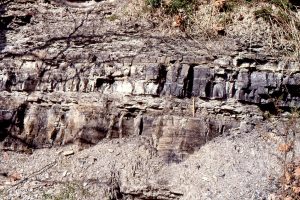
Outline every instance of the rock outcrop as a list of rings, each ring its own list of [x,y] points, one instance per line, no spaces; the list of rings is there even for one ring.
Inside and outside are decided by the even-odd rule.
[[[249,49],[230,38],[213,42],[179,38],[171,39],[151,32],[156,26],[150,22],[136,23],[116,18],[114,7],[117,2],[55,1],[7,1],[1,4],[1,21],[0,106],[0,137],[3,148],[40,148],[77,142],[88,144],[95,144],[103,138],[129,137],[141,135],[152,138],[153,146],[160,152],[175,160],[181,160],[184,155],[192,152],[216,136],[228,133],[230,129],[244,128],[245,123],[250,129],[255,120],[262,120],[261,109],[276,112],[276,108],[287,109],[300,106],[300,74],[298,62],[285,62],[278,58],[256,49]]]
[[[283,162],[294,161],[300,153],[299,136],[299,120],[293,112],[300,106],[300,73],[299,62],[285,60],[275,49],[268,51],[265,43],[248,45],[242,40],[229,35],[211,40],[193,38],[183,33],[170,38],[163,32],[156,19],[132,18],[124,6],[132,1],[114,0],[5,0],[0,2],[0,149],[4,150],[0,160],[0,199],[7,199],[125,199],[139,200],[146,199],[188,199],[272,199],[269,195],[278,189],[277,178],[282,174]],[[278,145],[289,148],[287,152],[278,151]],[[30,156],[14,152],[31,152]],[[86,191],[92,192],[91,197]]]

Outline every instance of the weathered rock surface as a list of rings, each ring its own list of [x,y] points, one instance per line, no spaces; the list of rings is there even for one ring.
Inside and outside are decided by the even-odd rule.
[[[71,143],[77,141],[94,144],[106,137],[120,137],[132,135],[147,135],[153,138],[154,145],[161,150],[176,150],[190,152],[204,144],[208,140],[232,128],[238,128],[242,117],[249,110],[242,108],[238,102],[253,104],[271,109],[275,106],[287,108],[299,106],[299,63],[285,63],[266,54],[245,52],[237,42],[228,39],[217,45],[202,40],[201,45],[192,40],[172,39],[151,35],[145,36],[145,32],[152,31],[148,24],[127,24],[121,20],[111,21],[108,17],[112,15],[114,3],[100,2],[92,5],[75,2],[78,7],[70,7],[71,2],[64,4],[36,2],[16,3],[8,2],[2,5],[1,23],[3,27],[2,31],[1,70],[0,80],[1,102],[1,136],[4,146],[10,147],[17,141],[29,147],[37,148]],[[216,107],[206,109],[206,101],[216,100]],[[225,113],[235,113],[230,116]]]
[[[151,146],[169,162],[180,162],[187,155],[196,151],[207,142],[221,135],[227,135],[238,130],[245,133],[251,132],[255,125],[263,120],[263,111],[274,112],[278,109],[289,110],[300,106],[300,70],[298,62],[286,62],[265,52],[252,52],[236,40],[229,38],[213,41],[202,41],[186,38],[171,38],[162,36],[151,21],[143,20],[133,21],[119,18],[118,12],[123,2],[113,1],[8,1],[0,3],[0,60],[0,141],[3,150],[19,150],[60,146],[73,143],[82,145],[96,144],[103,139],[141,137],[149,139]],[[157,191],[157,199],[177,199],[181,197],[169,191],[163,192]],[[151,198],[139,190],[135,194],[137,199]],[[132,196],[135,191],[128,191]],[[126,194],[126,188],[121,189]]]
[[[34,151],[32,155],[27,156],[13,152],[7,152],[8,159],[1,159],[0,168],[3,172],[9,173],[18,172],[21,176],[21,182],[9,182],[9,178],[1,177],[0,182],[0,191],[4,189],[0,195],[1,199],[16,199],[20,198],[25,200],[38,199],[88,199],[122,199],[130,200],[157,199],[166,200],[179,199],[183,200],[214,199],[220,200],[241,199],[267,199],[276,187],[276,179],[282,172],[281,165],[277,158],[281,156],[276,147],[280,141],[278,136],[267,138],[265,136],[272,136],[271,132],[263,134],[256,131],[216,138],[195,152],[181,163],[172,162],[172,155],[169,161],[156,156],[155,149],[151,148],[150,142],[146,137],[108,140],[103,140],[93,147],[77,152],[73,155],[67,157],[62,154],[72,148],[77,149],[73,146],[47,149],[41,149]],[[1,183],[6,183],[3,187]]]

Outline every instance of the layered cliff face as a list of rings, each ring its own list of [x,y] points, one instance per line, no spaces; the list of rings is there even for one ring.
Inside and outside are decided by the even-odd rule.
[[[127,24],[119,20],[111,20],[113,13],[108,11],[115,4],[106,2],[89,4],[79,2],[51,3],[36,2],[12,3],[8,1],[2,8],[1,22],[2,26],[1,99],[2,144],[8,148],[17,142],[29,147],[38,148],[71,143],[78,141],[94,144],[106,137],[125,137],[133,135],[146,135],[153,138],[153,142],[158,149],[191,152],[209,140],[233,128],[238,128],[243,114],[248,113],[247,104],[257,105],[273,112],[275,108],[291,108],[299,105],[299,63],[282,61],[263,52],[249,52],[235,41],[230,39],[212,42],[202,41],[198,43],[189,39],[172,39],[160,36],[150,35],[145,36],[144,32],[151,31],[151,24]],[[252,114],[260,115],[256,109]]]
[[[254,129],[256,124],[263,123],[263,112],[276,113],[279,108],[288,111],[300,105],[300,74],[298,62],[285,61],[260,49],[250,48],[233,39],[225,37],[215,41],[196,40],[189,38],[174,38],[162,36],[151,21],[143,20],[134,21],[115,19],[115,14],[123,3],[115,1],[7,1],[1,4],[0,31],[1,40],[0,85],[0,140],[3,149],[20,150],[59,146],[75,143],[80,145],[95,144],[104,139],[143,137],[150,141],[150,146],[168,161],[179,162],[214,138],[230,134],[237,131],[247,133]]]

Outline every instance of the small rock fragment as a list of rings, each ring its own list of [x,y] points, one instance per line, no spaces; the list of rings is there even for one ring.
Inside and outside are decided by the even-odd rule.
[[[72,150],[69,150],[65,151],[61,154],[65,156],[69,156],[74,154],[74,151]]]

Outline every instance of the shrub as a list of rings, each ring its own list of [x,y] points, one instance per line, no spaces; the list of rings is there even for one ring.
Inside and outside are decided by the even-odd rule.
[[[193,0],[172,0],[169,5],[168,4],[167,11],[172,14],[173,14],[177,13],[181,11],[189,12],[192,11],[195,4],[195,1]]]
[[[293,7],[293,6],[290,2],[289,0],[271,0],[270,4],[271,3],[281,8],[286,9],[292,9]]]
[[[254,12],[255,17],[257,18],[261,17],[262,18],[266,21],[269,22],[271,22],[273,18],[273,11],[271,7],[269,6],[265,7],[264,7],[255,11]]]
[[[146,0],[146,4],[153,8],[157,8],[161,6],[162,4],[162,0]]]
[[[166,14],[172,14],[170,15],[176,14],[180,12],[187,12],[192,11],[196,4],[196,0],[171,0],[166,3],[165,1],[161,0],[145,0],[147,5],[151,6],[150,7],[155,9],[160,7],[164,8]]]

